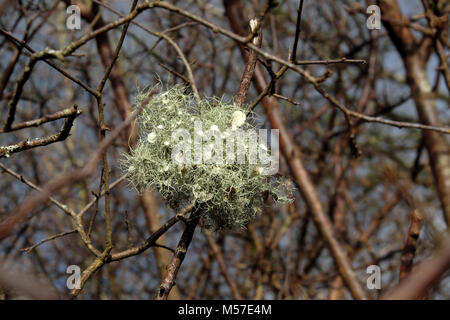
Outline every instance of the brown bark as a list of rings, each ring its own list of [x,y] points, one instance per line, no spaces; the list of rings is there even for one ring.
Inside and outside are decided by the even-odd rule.
[[[383,298],[386,300],[399,300],[401,299],[406,300],[419,299],[434,285],[439,282],[439,280],[442,276],[450,267],[450,246],[448,236],[445,239],[445,245],[432,258],[422,262],[416,267],[413,270],[400,284],[388,292]]]
[[[345,239],[347,227],[346,205],[345,200],[345,192],[347,192],[347,184],[345,178],[343,177],[344,171],[341,154],[340,156],[342,146],[345,142],[343,141],[336,144],[333,160],[334,164],[334,179],[336,182],[336,189],[330,207],[331,215],[337,236],[341,240]],[[331,286],[329,290],[329,300],[341,300],[343,297],[343,280],[341,276],[337,276],[331,283]]]
[[[408,232],[407,238],[404,246],[401,258],[401,264],[400,269],[399,280],[401,280],[407,276],[410,272],[413,265],[413,261],[417,247],[418,240],[422,225],[423,217],[419,211],[415,210],[412,212],[410,226]]]
[[[195,217],[191,214],[190,220],[186,222],[186,227],[177,246],[175,253],[173,256],[171,261],[167,267],[167,271],[165,275],[159,288],[156,300],[166,300],[173,287],[176,283],[175,283],[178,272],[184,259],[188,249],[193,237],[195,229],[199,221],[199,216]]]
[[[108,79],[111,81],[111,85],[113,90],[118,109],[123,119],[125,119],[131,111],[131,105],[128,100],[128,93],[124,84],[119,67],[115,64],[112,69]],[[114,50],[112,49],[109,38],[108,33],[100,33],[95,39],[103,66],[106,68],[111,65]],[[90,7],[77,2],[76,3],[80,8],[82,18],[88,22],[94,22],[98,13],[98,5],[94,4]],[[95,21],[93,28],[94,30],[106,26],[101,16]],[[74,1],[67,0],[65,1],[68,5]]]
[[[113,90],[116,106],[123,119],[127,118],[131,111],[131,104],[128,99],[128,93],[125,84],[122,79],[122,74],[117,64],[114,64],[108,78],[111,82],[111,86]],[[147,222],[148,230],[152,233],[161,227],[161,220],[157,208],[156,199],[151,191],[146,191],[141,195],[140,200],[144,210],[145,216]],[[95,39],[100,57],[103,65],[106,69],[111,65],[114,51],[111,46],[108,33],[101,33]],[[93,30],[103,27],[105,24],[101,16],[97,18],[98,10],[98,5],[94,3],[91,7],[81,4],[77,2],[80,8],[82,18],[91,23],[95,22],[93,26]],[[156,262],[160,271],[161,277],[165,274],[166,267],[170,261],[170,252],[163,248],[155,247],[154,250]],[[174,288],[169,295],[169,299],[180,299],[178,289]],[[134,141],[135,133],[131,127],[128,133],[132,134],[132,141]],[[159,241],[160,245],[165,245],[165,240],[162,236]],[[67,5],[73,1],[66,0]]]
[[[303,164],[301,152],[296,146],[287,128],[285,127],[275,98],[269,96],[262,99],[262,105],[266,112],[273,129],[280,129],[280,142],[281,150],[288,163],[290,170],[309,209],[312,213],[315,222],[320,232],[324,237],[338,268],[354,298],[359,299],[366,299],[366,294],[362,288],[347,256],[337,240],[330,220],[323,208],[316,188],[313,184],[310,177]],[[224,0],[224,4],[226,9],[226,14],[229,19],[233,31],[241,36],[245,34],[245,28],[242,24],[245,20],[242,14],[243,9],[237,0]],[[261,92],[269,85],[265,79],[263,71],[260,65],[257,65],[253,81],[257,91]],[[240,45],[241,53],[245,60],[246,56],[244,46]]]
[[[142,194],[140,198],[141,203],[144,210],[148,230],[152,234],[161,227],[161,219],[157,209],[157,203],[154,197],[154,193],[146,190]],[[161,278],[162,280],[166,272],[166,266],[170,263],[171,259],[171,253],[167,249],[160,247],[153,247],[153,249]],[[180,299],[178,288],[174,287],[171,291],[168,298],[176,300]],[[165,235],[162,235],[157,242],[165,245]]]
[[[407,78],[407,82],[410,87],[412,96],[415,103],[420,122],[427,125],[438,126],[441,124],[437,110],[435,101],[427,75],[426,69],[429,58],[429,52],[431,44],[431,39],[425,39],[419,43],[408,27],[397,24],[393,24],[393,21],[405,21],[408,19],[401,14],[400,9],[396,0],[378,0],[382,13],[382,17],[386,18],[383,22],[387,29],[390,37],[401,56],[406,70]],[[443,135],[427,130],[423,132],[432,170],[436,183],[436,187],[447,224],[447,226],[450,222],[450,149]]]
[[[205,230],[204,232],[209,246],[218,262],[221,271],[232,292],[234,300],[241,300],[242,298],[235,281],[233,279],[230,275],[224,258],[221,250],[215,240],[213,235],[210,230]]]

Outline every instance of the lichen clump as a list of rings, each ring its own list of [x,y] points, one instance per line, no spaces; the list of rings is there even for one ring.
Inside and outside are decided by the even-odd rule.
[[[196,207],[201,214],[203,226],[215,229],[237,229],[245,227],[263,208],[266,198],[270,195],[275,202],[291,201],[285,185],[278,175],[261,175],[262,167],[257,163],[236,163],[206,161],[215,155],[216,149],[207,147],[218,141],[214,139],[200,139],[202,150],[211,150],[209,154],[204,152],[201,161],[195,160],[195,139],[205,137],[207,131],[216,131],[222,133],[223,140],[235,130],[257,129],[243,109],[232,103],[225,103],[218,99],[212,98],[195,101],[192,95],[185,93],[184,87],[173,87],[164,92],[154,95],[144,107],[136,121],[139,127],[139,137],[136,146],[128,153],[124,154],[121,163],[123,170],[127,172],[129,181],[139,192],[152,187],[156,189],[173,209],[178,210],[189,203],[195,202]],[[178,142],[173,139],[173,132],[180,129],[188,132],[190,137],[187,142],[192,143],[192,148],[182,156],[194,159],[191,163],[180,163],[172,154]],[[139,105],[147,100],[148,93],[139,93],[135,103]],[[200,122],[203,129],[199,130],[194,124]],[[224,144],[223,158],[226,159],[226,148]]]

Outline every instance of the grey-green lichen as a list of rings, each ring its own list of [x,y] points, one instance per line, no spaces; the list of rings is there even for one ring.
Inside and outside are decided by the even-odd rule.
[[[275,202],[284,202],[292,200],[289,191],[284,180],[277,175],[261,175],[261,165],[247,163],[206,163],[202,162],[186,164],[177,163],[173,160],[172,152],[177,142],[172,139],[173,132],[178,129],[186,129],[194,138],[194,123],[200,121],[204,131],[210,128],[223,132],[238,129],[257,129],[250,119],[252,115],[245,115],[242,109],[232,103],[226,103],[216,98],[206,98],[196,103],[191,94],[186,94],[184,87],[173,87],[164,92],[154,95],[144,107],[136,121],[139,127],[139,137],[136,145],[129,153],[125,153],[120,162],[123,170],[128,173],[129,182],[140,192],[148,188],[157,189],[172,209],[178,210],[187,204],[195,201],[196,207],[201,209],[203,226],[215,229],[236,229],[245,227],[263,209],[267,197],[271,196]],[[139,105],[148,99],[149,92],[139,92],[136,98],[136,104]],[[208,141],[201,141],[203,148]]]

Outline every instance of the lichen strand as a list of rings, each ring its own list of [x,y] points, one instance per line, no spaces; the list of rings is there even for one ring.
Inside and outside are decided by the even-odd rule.
[[[204,99],[197,105],[191,95],[185,93],[185,88],[174,87],[162,93],[155,95],[145,107],[137,119],[140,131],[140,136],[136,145],[129,153],[124,154],[121,160],[121,167],[128,175],[129,181],[139,191],[151,188],[158,190],[171,207],[176,210],[194,200],[201,209],[203,226],[213,229],[235,229],[244,228],[263,208],[267,196],[272,196],[275,202],[286,202],[291,200],[284,180],[278,177],[261,175],[260,165],[246,163],[240,164],[204,164],[178,164],[172,161],[171,152],[177,141],[172,141],[172,131],[183,128],[189,131],[193,140],[194,134],[194,121],[201,121],[204,132],[209,129],[225,132],[232,127],[233,115],[236,111],[243,112],[241,108],[232,103],[226,103],[216,98]],[[245,122],[239,121],[240,129],[256,129],[247,115]],[[137,95],[136,102],[137,106],[147,99],[148,93],[142,92]],[[226,155],[226,148],[224,142],[224,160]],[[194,150],[190,150],[193,159]],[[202,144],[212,143],[209,141]]]

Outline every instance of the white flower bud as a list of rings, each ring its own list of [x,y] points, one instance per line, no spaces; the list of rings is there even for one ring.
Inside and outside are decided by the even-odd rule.
[[[246,115],[241,111],[235,111],[232,115],[232,126],[235,126],[236,128],[241,126],[245,123],[246,117]]]
[[[258,21],[255,17],[254,19],[251,19],[249,23],[250,25],[251,31],[254,32],[255,32],[258,26]]]
[[[150,132],[147,137],[147,141],[150,143],[154,143],[155,142],[157,137],[156,133],[152,132]]]

